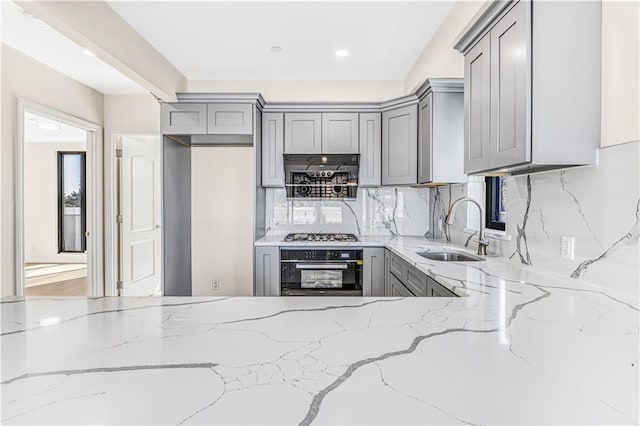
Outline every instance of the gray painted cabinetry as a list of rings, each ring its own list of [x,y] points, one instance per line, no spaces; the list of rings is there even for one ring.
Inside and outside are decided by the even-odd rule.
[[[454,47],[465,55],[465,171],[469,173],[500,171],[519,173],[578,165],[596,164],[600,141],[601,29],[601,2],[539,1],[488,2],[478,13],[477,18],[458,39]],[[581,25],[569,25],[577,19]]]
[[[321,153],[359,153],[358,124],[358,113],[322,113],[322,136]]]
[[[467,181],[467,177],[464,171],[464,110],[463,79],[451,79],[440,78],[427,80],[417,91],[420,100],[418,122],[418,184],[439,183],[463,183]]]
[[[181,103],[171,104],[165,103],[161,105],[161,126],[162,134],[167,135],[207,134],[207,105],[199,103]]]
[[[262,113],[262,186],[267,187],[284,187],[284,182],[283,152],[284,148],[284,113]]]
[[[255,268],[254,291],[255,296],[280,296],[280,252],[279,247],[255,247]]]
[[[396,254],[387,250],[385,254],[385,278],[386,286],[385,294],[393,296],[410,297],[414,296],[419,297],[456,297],[458,296],[431,278],[414,266],[408,263],[402,259]]]
[[[417,105],[410,105],[382,112],[382,185],[411,185],[417,183]]]
[[[379,187],[381,184],[381,156],[382,152],[381,143],[381,113],[375,112],[373,113],[361,113],[359,117],[359,125],[360,129],[359,134],[360,163],[359,178],[359,187]]]
[[[207,134],[240,134],[249,135],[253,134],[252,112],[254,107],[250,104],[241,104],[218,103],[207,105]]]
[[[385,266],[385,248],[363,248],[363,296],[381,297],[385,296],[385,282],[384,278]]]
[[[321,136],[322,132],[321,125],[321,113],[285,113],[285,140],[284,153],[297,154],[322,153],[322,143]]]

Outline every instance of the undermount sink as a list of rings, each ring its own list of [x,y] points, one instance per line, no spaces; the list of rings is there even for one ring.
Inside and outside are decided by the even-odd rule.
[[[426,251],[424,252],[418,252],[417,254],[423,257],[431,260],[442,261],[482,261],[486,260],[482,257],[466,253],[454,251]]]

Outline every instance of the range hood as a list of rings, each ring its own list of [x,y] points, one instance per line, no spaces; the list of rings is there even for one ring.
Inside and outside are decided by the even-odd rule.
[[[337,199],[355,199],[357,195],[360,154],[284,154],[285,184],[288,199],[303,199],[314,200]]]

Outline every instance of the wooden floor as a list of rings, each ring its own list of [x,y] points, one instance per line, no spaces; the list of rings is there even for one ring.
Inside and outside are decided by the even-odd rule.
[[[87,296],[86,264],[27,264],[25,267],[25,294],[27,297],[32,296]]]

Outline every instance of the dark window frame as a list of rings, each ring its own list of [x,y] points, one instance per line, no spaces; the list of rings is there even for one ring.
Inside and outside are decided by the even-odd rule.
[[[58,204],[57,208],[58,212],[58,253],[84,253],[86,250],[86,151],[58,151],[57,156]],[[64,231],[63,227],[64,215],[64,157],[67,155],[80,155],[81,159],[80,205],[81,209],[81,251],[69,250],[65,250],[64,245]]]
[[[485,177],[485,193],[486,197],[485,202],[485,228],[494,230],[505,231],[506,225],[504,221],[500,221],[500,207],[502,194],[501,193],[501,181],[502,177],[490,176],[492,177]]]

